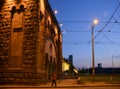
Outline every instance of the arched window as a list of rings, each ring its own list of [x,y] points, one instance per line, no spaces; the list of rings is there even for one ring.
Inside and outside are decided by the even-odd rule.
[[[11,28],[12,26],[11,35],[11,43],[10,41],[11,45],[11,49],[10,58],[10,62],[9,63],[10,67],[15,68],[21,68],[23,63],[22,57],[23,53],[22,54],[23,43],[24,33],[23,29],[24,25],[23,27],[24,23],[23,24],[24,20],[24,5],[20,5],[19,8],[16,8],[16,6],[13,6],[11,12],[11,22],[12,20]]]

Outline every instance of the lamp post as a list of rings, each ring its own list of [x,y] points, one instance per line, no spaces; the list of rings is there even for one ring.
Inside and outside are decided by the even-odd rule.
[[[95,68],[94,55],[94,30],[93,32],[95,25],[99,22],[97,21],[99,20],[95,19],[92,24],[92,72],[93,80],[95,80]]]
[[[114,56],[112,52],[112,71],[110,79],[111,84],[113,80],[113,76],[112,76],[114,73],[114,59],[113,58]]]

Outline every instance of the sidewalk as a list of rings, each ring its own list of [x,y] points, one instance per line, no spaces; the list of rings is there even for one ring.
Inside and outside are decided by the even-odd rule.
[[[112,87],[116,86],[120,86],[120,83],[116,84],[109,83],[99,82],[83,82],[80,84],[77,83],[77,79],[59,79],[61,80],[57,80],[57,87],[62,87],[60,88],[65,87],[95,87],[93,86],[98,87],[103,87],[103,86],[105,87],[110,86],[114,86]],[[35,87],[46,88],[50,88],[51,86],[51,82],[44,84],[30,85],[0,85],[0,89],[2,87],[16,87],[14,88],[20,87],[22,88],[25,87],[23,88],[28,87],[26,88],[31,87]]]
[[[62,78],[61,80],[57,80],[57,87],[83,87],[87,86],[85,87],[99,86],[99,87],[102,86],[120,86],[120,83],[116,84],[111,83],[97,82],[83,82],[79,84],[77,83],[77,79],[65,79],[63,80]],[[51,87],[51,83],[48,83],[44,85],[41,85],[41,87]]]

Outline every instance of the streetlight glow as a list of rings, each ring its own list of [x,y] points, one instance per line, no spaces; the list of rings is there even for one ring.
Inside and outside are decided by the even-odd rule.
[[[96,19],[94,19],[93,23],[94,25],[98,24],[98,20]]]
[[[61,23],[59,23],[59,26],[62,27],[64,25]]]
[[[54,13],[57,14],[59,12],[56,10],[54,10]]]

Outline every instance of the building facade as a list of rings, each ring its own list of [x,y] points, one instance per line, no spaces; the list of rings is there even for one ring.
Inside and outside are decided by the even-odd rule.
[[[73,54],[71,57],[70,54],[68,60],[67,58],[63,58],[62,61],[62,70],[63,76],[67,78],[67,77],[71,78],[73,77],[71,76],[76,77],[75,75],[78,75],[78,69],[74,67],[76,66],[73,65],[73,61],[71,61],[71,58],[73,60]]]
[[[51,80],[51,77],[54,71],[57,73],[58,78],[60,78],[62,71],[62,41],[60,28],[48,1],[46,0],[0,0],[0,83],[39,83],[43,82],[47,80]]]

